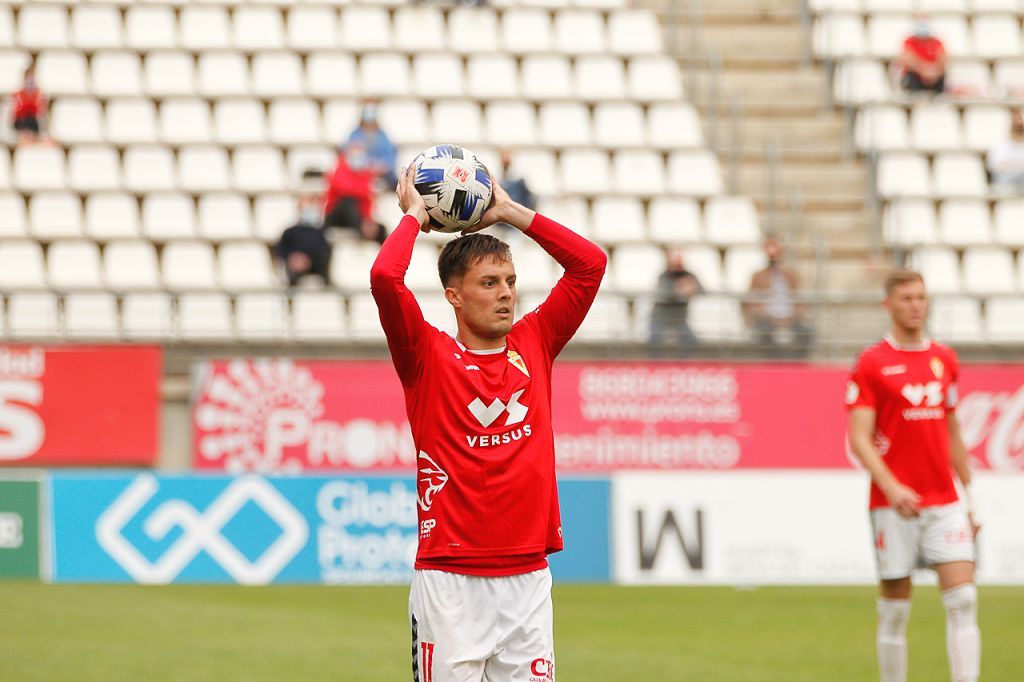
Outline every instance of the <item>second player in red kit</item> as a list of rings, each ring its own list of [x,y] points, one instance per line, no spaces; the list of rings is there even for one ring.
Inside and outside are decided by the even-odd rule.
[[[396,371],[404,388],[407,412],[418,457],[419,544],[409,602],[416,682],[538,681],[555,679],[550,579],[546,556],[563,548],[555,474],[554,442],[551,421],[551,370],[554,359],[579,327],[596,296],[607,261],[602,250],[572,231],[511,201],[501,187],[494,185],[494,203],[474,230],[499,222],[510,224],[542,246],[566,271],[545,302],[515,323],[516,275],[508,245],[489,234],[470,234],[447,243],[437,265],[446,298],[454,309],[459,333],[455,337],[428,325],[404,279],[418,233],[429,228],[425,207],[407,168],[398,186],[399,202],[406,215],[382,247],[371,273],[371,285]]]

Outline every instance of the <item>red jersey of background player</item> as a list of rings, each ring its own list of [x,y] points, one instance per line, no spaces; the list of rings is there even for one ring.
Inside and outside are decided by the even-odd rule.
[[[513,325],[503,349],[474,352],[426,322],[412,293],[403,284],[419,226],[415,218],[406,216],[382,247],[371,272],[371,285],[396,371],[403,384],[407,412],[418,457],[419,545],[415,567],[484,576],[514,575],[545,568],[547,555],[563,548],[555,474],[554,442],[551,421],[551,368],[554,359],[576,331],[593,302],[604,272],[606,257],[598,247],[559,224],[537,214],[527,233],[562,265],[566,272],[543,304]]]
[[[954,350],[928,339],[920,346],[902,346],[889,336],[865,350],[858,360],[847,387],[846,404],[848,409],[859,407],[873,408],[876,413],[875,444],[896,479],[916,492],[921,498],[920,507],[937,506],[956,502],[958,497],[954,486],[950,459],[948,413],[954,411],[957,403],[958,362]],[[889,503],[879,487],[872,481],[870,503],[871,509],[888,507]]]

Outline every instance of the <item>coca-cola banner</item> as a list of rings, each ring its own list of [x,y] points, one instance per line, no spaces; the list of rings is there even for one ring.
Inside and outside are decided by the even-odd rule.
[[[782,468],[850,468],[852,463],[846,447],[846,413],[842,401],[848,370],[838,366],[559,362],[555,368],[552,395],[558,464],[565,471],[594,472],[630,469],[654,470]],[[196,467],[231,471],[384,470],[414,466],[414,453],[400,384],[388,362],[242,360],[205,363],[198,367],[193,415]],[[1024,366],[968,366],[963,368],[960,388],[963,435],[978,467],[1005,470],[1024,469]],[[485,405],[504,396],[482,396]]]
[[[0,465],[33,466],[153,465],[158,452],[162,356],[159,347],[125,346],[57,346],[1,345],[0,350]]]

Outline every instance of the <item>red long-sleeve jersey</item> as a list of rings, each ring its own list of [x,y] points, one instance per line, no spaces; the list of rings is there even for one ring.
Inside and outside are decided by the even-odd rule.
[[[404,389],[407,412],[418,457],[419,544],[415,567],[484,576],[506,576],[545,568],[547,554],[562,550],[563,543],[555,475],[554,441],[551,420],[551,368],[554,359],[578,328],[594,300],[608,260],[600,248],[560,225],[538,214],[526,232],[564,267],[565,273],[543,304],[517,321],[507,336],[504,349],[475,352],[427,323],[404,278],[420,226],[413,217],[405,217],[383,245],[371,271],[371,286],[393,362]]]

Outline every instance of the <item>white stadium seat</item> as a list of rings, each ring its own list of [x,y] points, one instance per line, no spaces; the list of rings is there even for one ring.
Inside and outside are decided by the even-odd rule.
[[[163,100],[160,107],[160,138],[163,142],[174,145],[206,143],[212,141],[212,127],[210,107],[205,100],[190,98],[175,98]]]
[[[288,179],[295,187],[302,183],[303,174],[309,170],[316,170],[327,174],[334,168],[337,158],[337,153],[333,148],[322,145],[311,145],[309,146],[296,146],[289,149],[287,155],[287,167]]]
[[[528,56],[523,59],[521,67],[521,79],[523,96],[529,99],[537,100],[564,99],[570,96],[572,86],[571,81],[571,71],[569,62],[566,58],[559,56]]]
[[[187,191],[196,192],[224,190],[228,190],[230,186],[227,153],[223,148],[211,146],[189,146],[181,149],[178,156],[178,181],[181,188]]]
[[[972,23],[974,50],[975,56],[987,59],[999,59],[1009,57],[1017,57],[1021,55],[1021,36],[1020,23],[1018,17],[1011,15],[992,14],[974,16]]]
[[[0,242],[0,272],[4,272],[0,282],[0,287],[9,291],[29,289],[41,289],[46,287],[45,269],[42,249],[39,243],[35,241],[6,239]]]
[[[147,96],[156,97],[179,96],[192,96],[196,91],[195,61],[190,53],[174,51],[149,52],[145,57],[143,69],[143,91]]]
[[[972,47],[965,17],[957,14],[945,14],[931,17],[930,22],[933,32],[942,42],[947,54],[951,57],[958,58],[966,57],[972,55]]]
[[[651,237],[655,242],[668,245],[702,242],[701,214],[699,206],[695,200],[687,198],[665,197],[655,197],[649,207],[648,221]]]
[[[535,189],[538,194],[557,195],[562,189],[557,168],[557,164],[553,153],[546,149],[535,149],[533,150],[522,150],[517,155],[517,165],[529,186]]]
[[[366,341],[385,341],[384,333],[380,323],[378,309],[370,294],[359,294],[349,298],[349,334],[351,338]]]
[[[690,327],[699,340],[734,340],[744,338],[746,333],[739,300],[731,297],[711,295],[706,294],[692,298],[688,308]]]
[[[1007,59],[1001,59],[995,63],[994,69],[995,89],[997,95],[1002,96],[1020,98],[1024,93],[1024,61]]]
[[[608,294],[599,293],[571,342],[603,342],[624,340],[629,334],[629,324],[628,303],[625,298]],[[532,305],[523,309],[529,310],[534,309],[542,300],[534,300]]]
[[[388,99],[380,104],[378,115],[381,127],[389,132],[392,142],[396,144],[412,144],[424,148],[431,138],[441,139],[429,132],[430,121],[425,102],[418,99]],[[352,114],[338,132],[337,139],[346,141],[359,115],[353,108]]]
[[[683,91],[679,69],[677,64],[673,59],[663,56],[647,56],[631,58],[627,67],[628,85],[628,91],[631,98],[643,101],[679,101],[683,96]]]
[[[659,247],[648,244],[625,244],[614,249],[610,261],[608,282],[617,292],[633,294],[649,294],[655,290],[658,276],[665,270],[666,259],[664,251]]]
[[[282,339],[288,335],[289,326],[287,298],[280,294],[264,293],[266,294],[244,294],[238,297],[235,302],[236,328],[239,337],[246,340],[261,340]]]
[[[109,141],[117,145],[124,145],[157,142],[156,109],[151,99],[136,98],[136,99],[116,99],[108,102],[106,108],[106,136]]]
[[[684,256],[685,267],[696,276],[705,291],[715,292],[723,290],[722,260],[717,249],[707,244],[690,246],[685,249]]]
[[[437,101],[432,108],[432,130],[434,137],[438,140],[443,140],[472,147],[479,144],[482,140],[482,125],[480,107],[475,101]]]
[[[296,339],[314,340],[318,339],[337,340],[344,338],[347,328],[344,312],[344,302],[338,294],[331,292],[298,291],[292,301],[292,334]]]
[[[262,193],[255,198],[253,211],[254,215],[254,233],[257,238],[269,243],[277,243],[284,229],[296,223],[297,211],[295,199],[289,194],[280,193],[276,194]]]
[[[407,96],[411,91],[408,59],[405,55],[385,53],[365,55],[360,61],[359,79],[362,93],[368,96],[389,97]]]
[[[457,7],[449,13],[447,23],[448,37],[447,44],[456,52],[468,55],[482,53],[494,52],[499,44],[497,18],[495,12],[486,8],[468,7]]]
[[[8,299],[8,333],[15,338],[29,338],[56,337],[60,331],[60,317],[57,297],[51,293],[15,293]]]
[[[871,149],[880,150],[903,150],[908,148],[910,139],[906,114],[903,109],[893,106],[874,106],[860,110],[855,123],[855,138],[858,147],[863,150]]]
[[[140,5],[135,5],[128,8],[125,15],[125,25],[126,45],[130,48],[146,51],[160,48],[170,49],[176,47],[178,38],[174,12],[172,6]]]
[[[990,71],[987,63],[976,61],[949,61],[947,66],[945,87],[948,92],[955,93],[961,96],[976,98],[988,98],[992,92],[992,87]]]
[[[123,43],[121,16],[119,9],[113,5],[80,5],[73,8],[71,18],[71,42],[76,48],[89,51],[100,49],[116,49],[121,47]]]
[[[77,97],[65,97],[54,102],[50,114],[50,131],[55,138],[65,144],[97,143],[103,140],[103,124],[102,109],[99,101],[91,98]]]
[[[952,107],[944,105],[919,105],[913,109],[910,118],[911,136],[914,147],[919,150],[930,152],[959,149],[962,145],[962,139],[959,114],[957,110]]]
[[[91,241],[63,240],[51,244],[47,253],[48,279],[50,286],[57,290],[70,291],[103,288],[99,247]]]
[[[220,49],[227,49],[231,46],[230,39],[229,18],[227,8],[210,5],[202,5],[191,3],[182,8],[179,20],[181,46],[191,51],[198,51]]]
[[[342,11],[339,27],[339,42],[345,49],[358,52],[390,49],[392,45],[390,22],[386,8],[363,5],[345,7]]]
[[[450,54],[438,54],[428,53],[417,55],[413,61],[413,91],[416,96],[433,99],[451,97],[455,98],[466,96],[462,60],[457,56]]]
[[[884,63],[878,60],[848,59],[841,62],[837,67],[834,83],[834,97],[839,102],[860,105],[888,101],[891,96],[888,77]]]
[[[33,236],[43,241],[68,237],[76,237],[82,235],[82,208],[81,201],[77,195],[68,192],[56,191],[51,192],[41,191],[33,194],[28,202],[31,231]]]
[[[123,157],[123,180],[125,188],[137,192],[165,191],[174,189],[176,174],[173,154],[168,148],[161,146],[147,146],[130,147],[126,150]]]
[[[195,237],[196,233],[195,220],[195,207],[192,198],[184,194],[164,193],[150,193],[144,198],[142,206],[142,233],[148,238],[155,241]]]
[[[142,92],[142,68],[140,59],[137,55],[127,52],[108,51],[94,54],[91,61],[91,82],[90,95],[104,97],[130,97],[139,96]]]
[[[104,241],[111,239],[139,237],[140,232],[139,207],[135,198],[128,194],[113,192],[92,192],[85,199],[85,234],[94,239]]]
[[[62,189],[65,185],[65,161],[63,153],[59,148],[38,146],[18,148],[15,152],[13,167],[13,183],[15,187],[28,192],[51,189]]]
[[[589,210],[586,201],[579,197],[562,196],[546,198],[542,196],[538,200],[538,212],[567,227],[578,234],[589,235],[591,231]]]
[[[0,187],[5,189],[11,187],[11,178],[10,157],[7,149],[0,149]]]
[[[979,295],[1010,293],[1018,291],[1017,279],[1015,274],[1013,256],[1007,249],[996,247],[972,247],[965,250],[962,264],[964,291]]]
[[[10,7],[2,7],[0,10],[0,44],[5,45],[13,45],[15,42],[15,28],[13,15]]]
[[[812,38],[813,49],[816,54],[832,58],[838,58],[863,55],[866,51],[866,42],[864,22],[859,14],[836,12],[823,15],[817,18],[813,29]]]
[[[0,91],[7,93],[14,92],[20,87],[24,70],[29,65],[30,55],[14,50],[0,49]],[[85,73],[84,58],[76,54],[80,59],[80,71],[81,81],[80,90],[85,90]],[[0,45],[10,44],[10,41],[0,41]],[[4,16],[4,10],[0,7],[0,16]],[[49,94],[55,94],[52,90],[46,89]],[[38,65],[38,59],[36,77],[39,78]]]
[[[889,153],[881,156],[877,169],[877,188],[882,197],[907,196],[930,196],[930,185],[928,163],[925,157],[915,154]]]
[[[132,339],[161,339],[171,336],[173,332],[173,316],[170,297],[166,294],[160,293],[130,293],[123,298],[122,305],[122,330],[125,337]]]
[[[985,333],[990,340],[1000,342],[1019,342],[1024,339],[1024,298],[1007,298],[999,297],[988,299],[986,303],[985,326]]]
[[[952,199],[943,201],[939,209],[940,240],[946,244],[956,246],[991,243],[990,213],[987,203],[981,200],[971,199]]]
[[[298,5],[288,10],[287,21],[287,46],[295,51],[306,52],[313,50],[330,49],[337,47],[336,36],[337,14],[335,9],[327,6],[307,5]]]
[[[744,197],[720,196],[709,199],[705,208],[705,235],[710,242],[720,245],[752,244],[759,241],[761,237],[756,210],[751,199]]]
[[[407,286],[415,291],[436,293],[439,285],[437,264],[438,258],[438,249],[421,243],[412,253],[405,279]],[[366,278],[368,280],[368,268]]]
[[[606,51],[607,43],[604,20],[599,12],[590,10],[564,10],[556,13],[554,27],[556,48],[559,53],[576,55],[585,54],[601,54]]]
[[[48,97],[55,97],[65,95],[85,95],[90,93],[89,77],[87,71],[85,56],[78,52],[56,51],[46,51],[39,55],[35,63],[36,75],[40,88]],[[17,85],[22,84],[19,72]]]
[[[214,241],[234,239],[246,239],[252,236],[250,211],[248,199],[241,194],[229,193],[202,194],[198,202],[198,236]]]
[[[967,149],[977,152],[986,152],[993,147],[1007,138],[1011,125],[1011,111],[1005,107],[996,105],[977,105],[965,108],[963,122],[965,133],[964,145]]]
[[[206,52],[199,55],[197,71],[198,77],[198,91],[200,95],[212,98],[231,96],[244,97],[250,93],[248,65],[243,54],[231,52]]]
[[[163,281],[169,289],[178,290],[215,289],[217,285],[215,274],[213,249],[208,243],[195,241],[173,241],[166,244],[161,255]]]
[[[358,120],[360,109],[356,101],[349,99],[333,99],[325,102],[322,116],[326,138],[330,143],[339,144],[347,140]],[[381,102],[380,115],[383,127],[385,112],[397,100],[389,99]],[[426,119],[425,105],[422,101],[414,101],[424,113],[420,121],[424,127]],[[390,133],[399,137],[407,133],[388,129]]]
[[[952,153],[938,154],[933,163],[933,191],[937,196],[958,197],[985,197],[988,192],[988,185],[984,167],[982,160],[974,154]]]
[[[700,120],[694,108],[690,104],[670,103],[660,103],[649,106],[647,115],[648,139],[653,146],[666,149],[703,147],[704,143]]]
[[[356,63],[352,55],[318,52],[312,54],[307,58],[306,69],[306,90],[313,97],[335,97],[354,96],[357,91]]]
[[[516,288],[518,292],[539,293],[547,294],[555,284],[557,279],[555,263],[549,254],[530,240],[517,242],[512,248],[512,254],[517,274]]]
[[[753,275],[767,266],[767,258],[761,246],[747,245],[732,246],[726,251],[723,264],[723,282],[725,290],[737,294],[742,294],[749,291]]]
[[[441,51],[445,49],[445,20],[440,8],[419,3],[399,7],[395,12],[394,19],[394,35],[395,45],[400,48],[407,46],[415,46],[415,51],[422,53],[428,51]]]
[[[956,294],[961,293],[962,287],[959,262],[956,254],[953,250],[943,247],[923,247],[915,250],[910,263],[911,267],[919,271],[923,277],[930,293],[945,294]]]
[[[625,9],[611,12],[608,19],[608,44],[611,51],[627,55],[660,53],[662,49],[661,29],[653,11],[644,9]]]
[[[540,107],[539,118],[540,143],[554,147],[588,146],[592,143],[589,112],[586,106],[580,103],[572,102],[546,103]]]
[[[271,101],[269,108],[268,117],[269,141],[280,144],[313,144],[320,143],[324,138],[320,123],[320,113],[315,101],[304,99],[283,99]]]
[[[345,291],[356,292],[364,290],[369,280],[371,266],[379,249],[376,245],[363,242],[341,242],[336,245],[332,254],[330,269],[331,279],[333,284]]]
[[[25,204],[24,200],[19,194],[4,192],[0,194],[0,239],[8,239],[14,237],[24,237],[28,236]]]
[[[257,53],[264,50],[282,49],[285,45],[283,20],[281,12],[277,7],[263,6],[255,6],[250,3],[239,5],[233,13],[232,38],[234,47],[246,51]]]
[[[183,339],[190,340],[226,339],[233,337],[231,301],[226,295],[219,293],[195,293],[181,295],[178,299],[178,332]]]
[[[104,250],[104,280],[108,288],[115,291],[155,290],[161,287],[156,250],[151,242],[139,240],[119,240],[108,243]]]
[[[552,38],[550,14],[542,9],[524,7],[520,8],[512,7],[504,13],[502,21],[502,45],[505,51],[517,54],[541,52],[550,52],[552,48]]]
[[[301,96],[305,93],[303,64],[296,54],[281,52],[256,53],[252,61],[252,85],[253,93],[259,97],[266,99],[290,96]]]
[[[529,103],[518,101],[494,102],[487,104],[485,112],[485,136],[488,141],[501,146],[523,146],[535,144],[537,137],[537,127],[535,110]]]
[[[467,92],[473,93],[475,97],[485,100],[505,98],[518,98],[520,94],[520,86],[516,62],[511,56],[503,54],[470,55],[467,64]]]
[[[117,300],[113,295],[106,293],[71,293],[64,298],[64,312],[65,330],[68,337],[79,339],[106,339],[117,338],[120,334]]]
[[[867,51],[869,55],[875,58],[887,60],[895,58],[901,53],[904,41],[913,31],[912,17],[906,13],[880,13],[869,17],[867,23]]]
[[[605,152],[587,149],[564,151],[561,157],[561,167],[560,184],[565,192],[594,196],[608,193],[612,188],[611,171],[608,156]]]
[[[997,243],[1012,247],[1024,247],[1024,200],[1016,199],[1005,199],[996,203],[993,216],[994,228],[994,238]]]
[[[280,286],[274,272],[268,248],[262,242],[231,242],[221,245],[218,251],[218,278],[221,286],[226,289],[236,291],[273,289]]]
[[[34,2],[25,4],[21,9],[18,18],[18,34],[17,39],[20,47],[33,51],[66,48],[69,44],[68,15],[64,5]]]
[[[631,197],[613,197],[598,197],[593,204],[593,227],[590,235],[602,244],[618,244],[632,242],[637,243],[646,241],[645,219],[643,206],[638,199]]]
[[[610,56],[581,56],[576,59],[575,68],[575,92],[579,98],[589,101],[616,100],[625,98],[626,90],[625,70],[621,59]]]
[[[665,171],[662,157],[659,152],[644,150],[621,150],[614,153],[613,166],[613,187],[619,192],[647,197],[660,194],[666,192]]]
[[[672,193],[697,196],[709,196],[722,193],[723,189],[720,166],[716,157],[709,151],[701,150],[699,151],[673,152],[670,156],[668,162],[668,191]]]
[[[900,199],[891,202],[887,205],[883,225],[883,229],[886,242],[890,244],[901,245],[910,245],[933,244],[937,242],[937,221],[934,203],[929,199]]]
[[[959,296],[943,296],[935,298],[931,303],[928,322],[929,332],[943,342],[967,342],[980,341],[982,337],[981,311],[978,299]]]
[[[253,99],[222,99],[216,103],[214,110],[215,137],[218,142],[228,145],[249,144],[260,143],[266,139],[265,109],[260,101]]]
[[[235,188],[244,192],[278,191],[288,186],[283,158],[279,150],[269,147],[243,147],[235,150],[232,161],[233,183]]]
[[[607,147],[645,147],[646,139],[645,135],[646,131],[643,110],[637,104],[625,103],[606,103],[597,105],[594,110],[594,140],[597,145]]]

